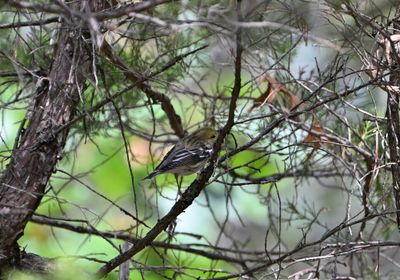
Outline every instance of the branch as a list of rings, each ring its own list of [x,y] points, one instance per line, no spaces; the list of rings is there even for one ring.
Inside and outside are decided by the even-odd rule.
[[[78,10],[67,8],[59,4],[48,4],[50,3],[42,4],[36,4],[26,1],[8,0],[7,2],[12,6],[21,9],[25,9],[32,10],[38,12],[44,12],[62,15],[68,17],[77,17],[85,21],[91,18],[94,18],[99,21],[126,16],[133,12],[142,12],[150,9],[156,6],[166,3],[172,2],[174,0],[160,0],[144,1],[137,3],[126,5],[119,8],[106,11],[96,12],[89,14],[83,13]]]
[[[84,114],[79,115],[69,122],[58,128],[55,133],[57,133],[68,128],[85,117],[85,116],[90,115],[97,111],[104,106],[113,100],[117,98],[123,94],[136,87],[141,83],[147,81],[165,71],[181,60],[194,53],[209,46],[205,45],[194,50],[178,56],[174,58],[158,70],[141,79],[129,86],[123,89],[104,99],[96,104],[88,110],[84,112]],[[156,141],[153,138],[152,141]],[[150,139],[151,137],[146,138]]]
[[[112,48],[105,40],[101,47],[100,52],[109,60],[116,66],[121,69],[126,77],[127,78],[136,84],[136,86],[146,93],[147,96],[155,102],[161,103],[161,106],[168,118],[172,129],[173,129],[177,136],[181,138],[184,136],[184,131],[181,120],[179,116],[176,112],[169,98],[163,94],[156,91],[152,89],[150,85],[130,69],[118,55],[114,53]],[[174,64],[174,60],[170,63]],[[175,59],[176,62],[179,59]]]
[[[87,234],[98,236],[104,238],[110,238],[128,241],[133,244],[139,240],[139,238],[134,237],[128,234],[126,234],[108,231],[101,231],[96,229],[89,224],[86,226],[75,225],[63,221],[50,218],[42,216],[33,215],[30,220],[31,222],[42,225],[46,225],[63,229],[78,233]],[[168,242],[152,241],[149,246],[186,252],[189,253],[205,257],[209,259],[216,260],[222,260],[227,262],[234,263],[242,264],[243,260],[232,257],[223,255],[219,253],[213,253],[208,251],[197,249],[192,248],[188,245],[184,244],[183,245],[167,243]],[[249,261],[256,262],[256,259],[248,260]],[[222,247],[218,249],[223,250]],[[85,221],[81,221],[83,222],[88,223]]]
[[[122,16],[126,16],[133,12],[142,12],[150,9],[156,6],[175,1],[173,0],[155,0],[151,1],[142,1],[134,4],[126,5],[122,6],[121,8],[115,9],[108,11],[103,11],[96,13],[92,14],[96,19],[100,21],[108,19],[117,18]]]
[[[7,0],[8,4],[17,8],[22,9],[27,9],[36,11],[41,12],[55,13],[56,14],[68,15],[64,9],[62,9],[59,5],[55,4],[48,4],[50,3],[44,4],[32,4],[31,2],[21,1],[11,0]]]
[[[25,251],[21,252],[20,267],[21,269],[29,271],[29,272],[47,274],[47,275],[56,272],[57,266],[57,265],[53,260],[39,256],[35,254],[30,253],[26,253]]]
[[[352,222],[344,222],[340,224],[334,228],[326,232],[320,239],[313,242],[307,243],[297,247],[294,249],[284,254],[280,257],[272,260],[266,261],[265,264],[258,265],[246,271],[229,275],[230,276],[217,277],[212,279],[219,280],[236,279],[256,272],[260,270],[264,270],[272,265],[280,263],[284,261],[285,259],[290,258],[296,253],[309,247],[316,246],[320,246],[322,243],[324,241],[338,232],[346,228],[351,227],[360,223],[374,219],[374,218],[393,214],[395,212],[391,211],[383,213],[376,214],[372,214],[366,217],[356,220]],[[390,244],[391,247],[394,244]]]
[[[51,17],[44,20],[30,21],[22,22],[18,22],[7,24],[0,24],[0,29],[15,28],[30,26],[39,26],[51,23],[57,22],[59,21],[59,17]]]

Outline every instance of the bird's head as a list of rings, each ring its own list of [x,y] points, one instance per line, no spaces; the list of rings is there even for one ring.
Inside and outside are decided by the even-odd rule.
[[[183,139],[186,144],[189,145],[194,145],[199,142],[203,143],[208,144],[212,143],[215,139],[217,135],[217,134],[216,130],[210,127],[204,127],[197,130]]]

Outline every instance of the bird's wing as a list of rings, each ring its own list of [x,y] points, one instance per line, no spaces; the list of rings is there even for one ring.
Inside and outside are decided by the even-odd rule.
[[[177,151],[177,145],[174,145],[168,152],[164,157],[162,161],[160,163],[156,168],[155,171],[158,170],[163,170],[166,165],[167,165],[169,160],[172,158],[173,158]]]
[[[149,179],[150,179],[157,175],[161,173],[165,170],[165,166],[169,165],[168,164],[169,159],[174,156],[175,152],[176,154],[177,147],[175,144],[168,152],[164,157],[160,164],[147,176],[142,180]]]
[[[162,167],[160,163],[160,167],[156,169],[164,170],[168,170],[178,167],[176,166],[190,165],[198,163],[209,157],[210,153],[211,155],[212,150],[211,148],[197,147],[196,148],[188,149],[183,149],[178,151],[171,156],[170,161],[166,162]]]

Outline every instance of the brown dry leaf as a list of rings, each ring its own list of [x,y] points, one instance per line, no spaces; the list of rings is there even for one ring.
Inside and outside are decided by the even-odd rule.
[[[299,98],[295,95],[291,93],[288,96],[290,109],[292,109],[298,106],[301,102],[300,98]]]
[[[317,123],[312,125],[311,130],[305,138],[304,137],[303,143],[306,144],[312,144],[313,148],[311,152],[307,157],[305,161],[308,161],[314,153],[317,150],[321,147],[321,143],[325,141],[321,138],[326,138],[321,135],[324,131],[323,128]]]
[[[254,100],[253,106],[248,110],[250,111],[256,107],[264,105],[266,103],[273,103],[271,102],[275,99],[276,93],[273,93],[271,96],[271,84],[268,84],[268,87],[266,91],[261,96]]]
[[[321,140],[321,136],[320,134],[324,133],[324,131],[322,127],[318,124],[314,124],[313,126],[312,124],[311,130],[308,134],[303,141],[303,143],[312,143],[314,147],[320,148],[318,147],[322,146],[320,144]]]
[[[249,110],[250,111],[257,107],[261,106],[267,103],[272,104],[279,104],[284,112],[288,112],[299,104],[300,104],[301,100],[294,94],[288,89],[274,78],[270,76],[266,75],[260,80],[260,83],[268,82],[268,87],[266,91],[262,95],[255,99],[253,105]],[[281,103],[277,97],[279,96],[282,97]]]

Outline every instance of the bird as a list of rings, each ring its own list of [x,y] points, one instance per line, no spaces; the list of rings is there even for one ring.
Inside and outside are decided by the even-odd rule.
[[[216,130],[210,127],[203,127],[186,136],[173,146],[165,156],[159,165],[147,176],[142,180],[150,179],[160,174],[171,173],[177,176],[186,176],[198,172],[205,164],[212,152],[212,144],[217,135]]]

